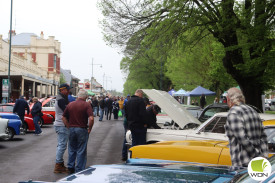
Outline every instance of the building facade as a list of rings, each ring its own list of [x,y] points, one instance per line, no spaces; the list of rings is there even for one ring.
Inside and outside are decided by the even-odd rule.
[[[56,95],[59,83],[60,75],[60,65],[61,43],[55,40],[54,36],[49,36],[49,38],[45,40],[43,32],[41,32],[40,37],[32,33],[23,33],[16,35],[15,31],[12,31],[11,51],[10,74],[10,83],[11,91],[10,95],[11,101],[15,101],[20,95],[24,95],[28,98],[32,96],[43,97],[51,95]],[[0,35],[0,83],[2,87],[2,80],[8,78],[9,52],[9,39],[3,39],[3,35]],[[2,89],[0,92],[1,101],[2,99]]]

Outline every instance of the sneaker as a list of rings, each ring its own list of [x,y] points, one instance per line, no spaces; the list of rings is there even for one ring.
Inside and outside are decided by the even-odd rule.
[[[38,134],[35,135],[40,136],[44,133],[42,132]]]

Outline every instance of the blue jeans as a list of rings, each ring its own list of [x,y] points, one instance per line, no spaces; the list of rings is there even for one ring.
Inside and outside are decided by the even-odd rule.
[[[132,146],[141,145],[145,145],[146,143],[146,138],[147,128],[143,127],[145,128],[140,129],[136,128],[138,129],[133,129],[131,130],[132,138]]]
[[[40,118],[40,116],[34,116],[33,119],[34,124],[35,128],[35,134],[40,134],[42,132],[40,127],[38,123],[38,122]]]
[[[124,133],[125,131],[123,144],[122,153],[122,158],[126,158],[127,160],[127,147],[126,143],[127,143],[126,139],[125,135],[126,137],[126,133],[128,129],[128,127],[127,122],[125,122],[123,123],[124,129]],[[124,122],[126,120],[127,121],[125,116],[124,118]]]
[[[99,107],[93,107],[93,112],[95,118],[97,116],[98,108]]]
[[[89,136],[87,128],[71,127],[70,128],[69,143],[68,148],[68,152],[69,156],[68,161],[68,168],[76,169],[75,170],[75,172],[78,172],[84,170],[86,165],[87,159],[87,144]],[[75,164],[76,161],[76,166]]]
[[[100,117],[99,121],[102,121],[104,114],[104,109],[100,108],[99,109]]]
[[[55,130],[57,134],[57,141],[58,145],[57,143],[56,156],[56,163],[60,163],[64,162],[63,157],[64,154],[66,149],[67,149],[67,144],[69,137],[69,129],[67,127],[63,126],[55,126]]]

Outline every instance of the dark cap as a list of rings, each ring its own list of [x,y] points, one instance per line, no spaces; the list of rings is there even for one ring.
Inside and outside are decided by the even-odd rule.
[[[130,94],[128,94],[127,97],[130,97]]]
[[[62,84],[59,86],[59,90],[65,89],[69,90],[73,87],[70,87],[68,84],[64,83],[66,84]]]

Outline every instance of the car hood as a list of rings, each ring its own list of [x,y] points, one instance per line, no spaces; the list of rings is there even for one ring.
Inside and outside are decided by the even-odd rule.
[[[20,119],[18,115],[11,113],[2,113],[1,111],[0,116],[1,118],[12,119]]]
[[[126,164],[108,165],[95,165],[90,167],[83,171],[69,176],[56,182],[77,182],[81,183],[90,182],[180,182],[220,182],[226,182],[232,179],[235,175],[246,171],[243,170],[238,172],[237,171],[233,172],[229,171],[229,167],[221,166],[216,166],[205,164],[183,162],[171,161],[160,160],[140,159],[129,159]]]
[[[153,146],[168,145],[179,146],[196,146],[213,147],[227,147],[228,143],[228,141],[224,141],[210,140],[186,140],[184,141],[168,141],[160,142],[153,144],[150,145]],[[146,146],[148,146],[147,144]]]
[[[170,95],[167,92],[153,89],[142,89],[143,92],[158,105],[162,108],[161,109],[165,111],[169,117],[173,120],[182,128],[186,125],[190,123],[193,123],[201,125],[201,122],[200,122],[191,114],[177,101]]]

